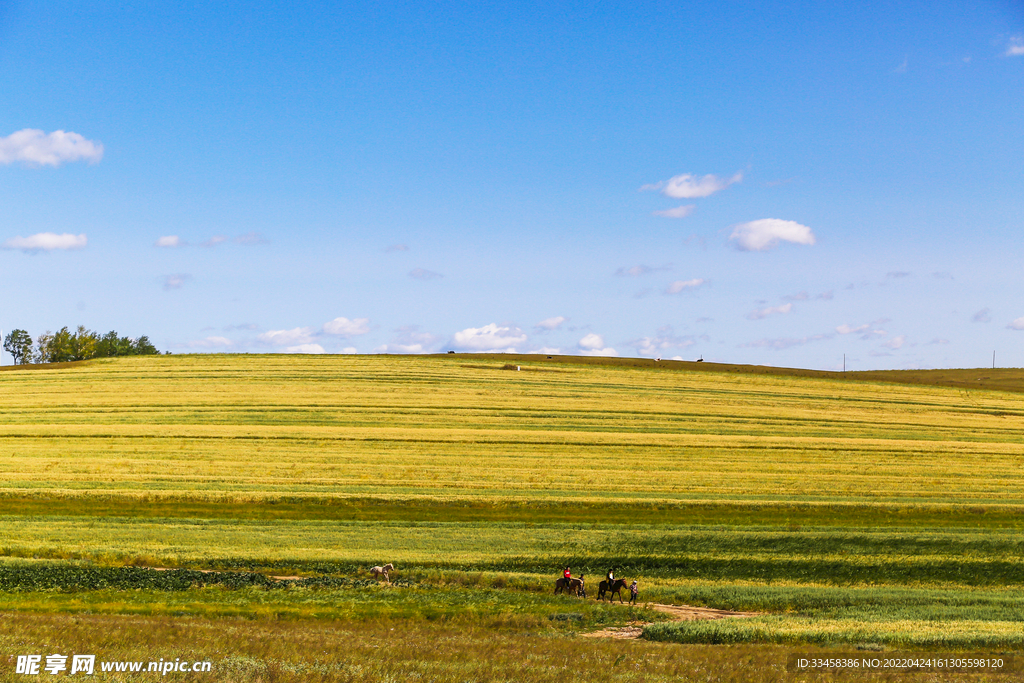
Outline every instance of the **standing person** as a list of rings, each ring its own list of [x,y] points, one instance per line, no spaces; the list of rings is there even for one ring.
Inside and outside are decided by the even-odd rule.
[[[630,598],[630,604],[635,605],[637,600],[638,594],[638,581],[634,580],[629,587],[631,597]]]

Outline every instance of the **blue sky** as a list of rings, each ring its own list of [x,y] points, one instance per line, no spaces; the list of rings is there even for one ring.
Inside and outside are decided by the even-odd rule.
[[[38,333],[68,325],[149,338],[170,352],[409,352],[510,350],[711,360],[826,369],[854,369],[987,366],[1024,364],[1024,2],[691,3],[520,3],[499,10],[476,3],[238,3],[0,3],[0,268],[6,293],[0,327]]]

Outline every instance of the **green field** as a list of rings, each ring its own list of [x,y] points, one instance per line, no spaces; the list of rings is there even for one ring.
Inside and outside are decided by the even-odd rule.
[[[17,628],[0,636],[0,654],[16,655],[41,646],[70,649],[88,644],[114,658],[140,647],[150,656],[181,656],[184,633],[204,633],[190,651],[222,664],[217,680],[317,680],[568,680],[550,670],[568,666],[573,680],[706,680],[718,671],[728,680],[779,680],[788,653],[850,648],[1021,653],[1024,648],[1024,370],[834,373],[706,364],[535,356],[232,356],[208,355],[103,360],[0,371],[0,611]],[[755,618],[673,623],[653,612],[549,595],[552,582],[566,563],[595,583],[610,565],[641,584],[641,600],[760,612]],[[640,641],[603,641],[578,635],[636,619],[653,622]],[[386,562],[397,565],[399,584],[371,587],[365,568]],[[139,567],[217,570],[213,574],[176,573],[178,584]],[[327,632],[355,642],[346,650],[319,647]],[[407,634],[402,645],[379,645],[392,628]],[[226,645],[231,630],[247,632],[247,646]],[[432,655],[428,645],[441,642],[452,651],[449,657]],[[266,579],[273,574],[304,577],[301,582]],[[268,645],[276,636],[293,646]]]

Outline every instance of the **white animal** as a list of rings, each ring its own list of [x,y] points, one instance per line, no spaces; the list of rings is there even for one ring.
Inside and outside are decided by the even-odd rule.
[[[381,576],[390,583],[389,572],[394,571],[394,567],[392,563],[381,566],[377,566],[371,567],[369,571],[374,578],[379,578]]]

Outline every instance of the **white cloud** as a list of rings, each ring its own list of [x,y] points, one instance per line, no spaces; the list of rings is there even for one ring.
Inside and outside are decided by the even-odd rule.
[[[615,349],[610,347],[604,347],[605,343],[602,336],[595,333],[589,333],[582,338],[578,343],[581,355],[598,356],[616,356],[618,355]]]
[[[428,280],[442,278],[442,274],[421,268],[417,268],[409,272],[409,276],[415,279],[424,280]]]
[[[744,251],[764,251],[772,248],[777,245],[779,241],[783,241],[807,245],[814,245],[816,240],[811,228],[792,221],[769,218],[757,220],[736,225],[729,239],[736,240],[738,248]]]
[[[893,69],[893,73],[902,74],[907,72],[908,68],[908,58],[906,55],[901,64]]]
[[[976,312],[972,317],[972,322],[985,323],[989,323],[992,319],[989,312],[991,312],[989,308],[984,308]]]
[[[481,352],[501,352],[516,353],[516,347],[527,342],[527,335],[517,327],[506,325],[502,326],[492,323],[480,328],[468,328],[456,333],[453,337],[452,344],[456,349]]]
[[[691,174],[684,174],[672,177],[670,180],[642,186],[640,191],[655,190],[660,190],[663,195],[673,198],[680,199],[703,198],[720,191],[735,183],[740,182],[743,177],[742,171],[735,173],[731,178],[721,178],[712,174],[708,174],[701,177]]]
[[[689,204],[665,210],[655,211],[652,214],[655,215],[670,218],[685,218],[692,214],[697,205]]]
[[[358,350],[354,347],[346,347],[340,352],[343,354],[357,354]]]
[[[163,289],[167,290],[180,289],[187,281],[191,280],[191,276],[188,274],[172,274],[164,277],[163,284]]]
[[[385,250],[386,253],[391,253],[408,251],[409,247],[404,244],[395,244],[387,247]]]
[[[1007,329],[1020,330],[1024,330],[1024,316],[1016,319],[1007,325]]]
[[[644,337],[627,343],[634,347],[640,356],[660,356],[664,350],[671,349],[688,348],[696,343],[692,337],[677,337],[672,334],[672,329],[667,326],[658,330],[658,335],[654,337]]]
[[[429,353],[439,350],[443,341],[442,338],[428,332],[421,332],[417,326],[405,326],[394,331],[398,334],[388,343],[372,349],[374,353],[395,353],[412,354]]]
[[[805,301],[809,299],[809,295],[806,291],[802,291],[796,294],[789,295],[782,297],[786,300],[791,301]]]
[[[841,325],[835,328],[837,333],[842,335],[855,334],[860,335],[859,338],[863,340],[869,340],[881,336],[885,336],[887,332],[881,329],[872,329],[872,325],[881,324],[889,320],[883,319],[867,324],[863,324],[855,327],[847,324]]]
[[[27,252],[80,249],[87,245],[87,239],[85,234],[74,235],[68,233],[58,234],[47,232],[24,237],[19,236],[6,240],[1,247],[5,249],[17,249]]]
[[[903,347],[906,341],[906,337],[904,335],[900,335],[882,344],[883,347],[895,350],[899,349]]]
[[[368,319],[362,318],[350,320],[343,317],[339,317],[323,325],[323,331],[327,334],[345,337],[361,335],[369,332]]]
[[[569,319],[563,316],[556,316],[541,321],[535,325],[535,328],[547,330],[552,330],[556,329]]]
[[[85,160],[91,163],[99,162],[103,154],[103,145],[86,139],[79,134],[60,130],[47,134],[39,129],[24,129],[0,139],[0,165],[21,162],[36,166],[50,166],[57,167],[66,162]]]
[[[617,357],[619,353],[613,348],[607,347],[597,349],[581,350],[579,355],[605,357]]]
[[[1010,57],[1017,56],[1024,56],[1024,36],[1012,36],[1010,42],[1004,56]]]
[[[233,346],[234,344],[230,339],[219,336],[212,336],[201,340],[193,341],[188,343],[188,346],[192,348],[206,348],[229,347]]]
[[[771,315],[780,314],[786,314],[790,313],[792,309],[792,303],[788,303],[783,305],[775,307],[769,307],[753,311],[747,315],[747,319],[755,320],[762,319]]]
[[[285,353],[294,354],[322,354],[326,353],[321,345],[313,343],[307,343],[298,345],[286,347],[284,350]]]
[[[531,351],[531,353],[550,355],[558,355],[561,353],[561,349],[556,347],[541,347]]]
[[[163,236],[159,237],[154,246],[161,247],[173,248],[183,246],[188,244],[175,235],[168,236]]]
[[[314,330],[310,327],[301,327],[288,330],[272,330],[258,335],[257,339],[264,343],[277,346],[297,346],[310,344],[314,344]]]
[[[207,247],[212,247],[220,244],[228,240],[227,236],[222,235],[217,235],[212,237],[207,241],[202,243],[202,246]]]
[[[677,294],[685,290],[699,287],[707,282],[701,278],[694,278],[696,279],[674,281],[666,288],[665,293],[670,295],[673,294]]]

